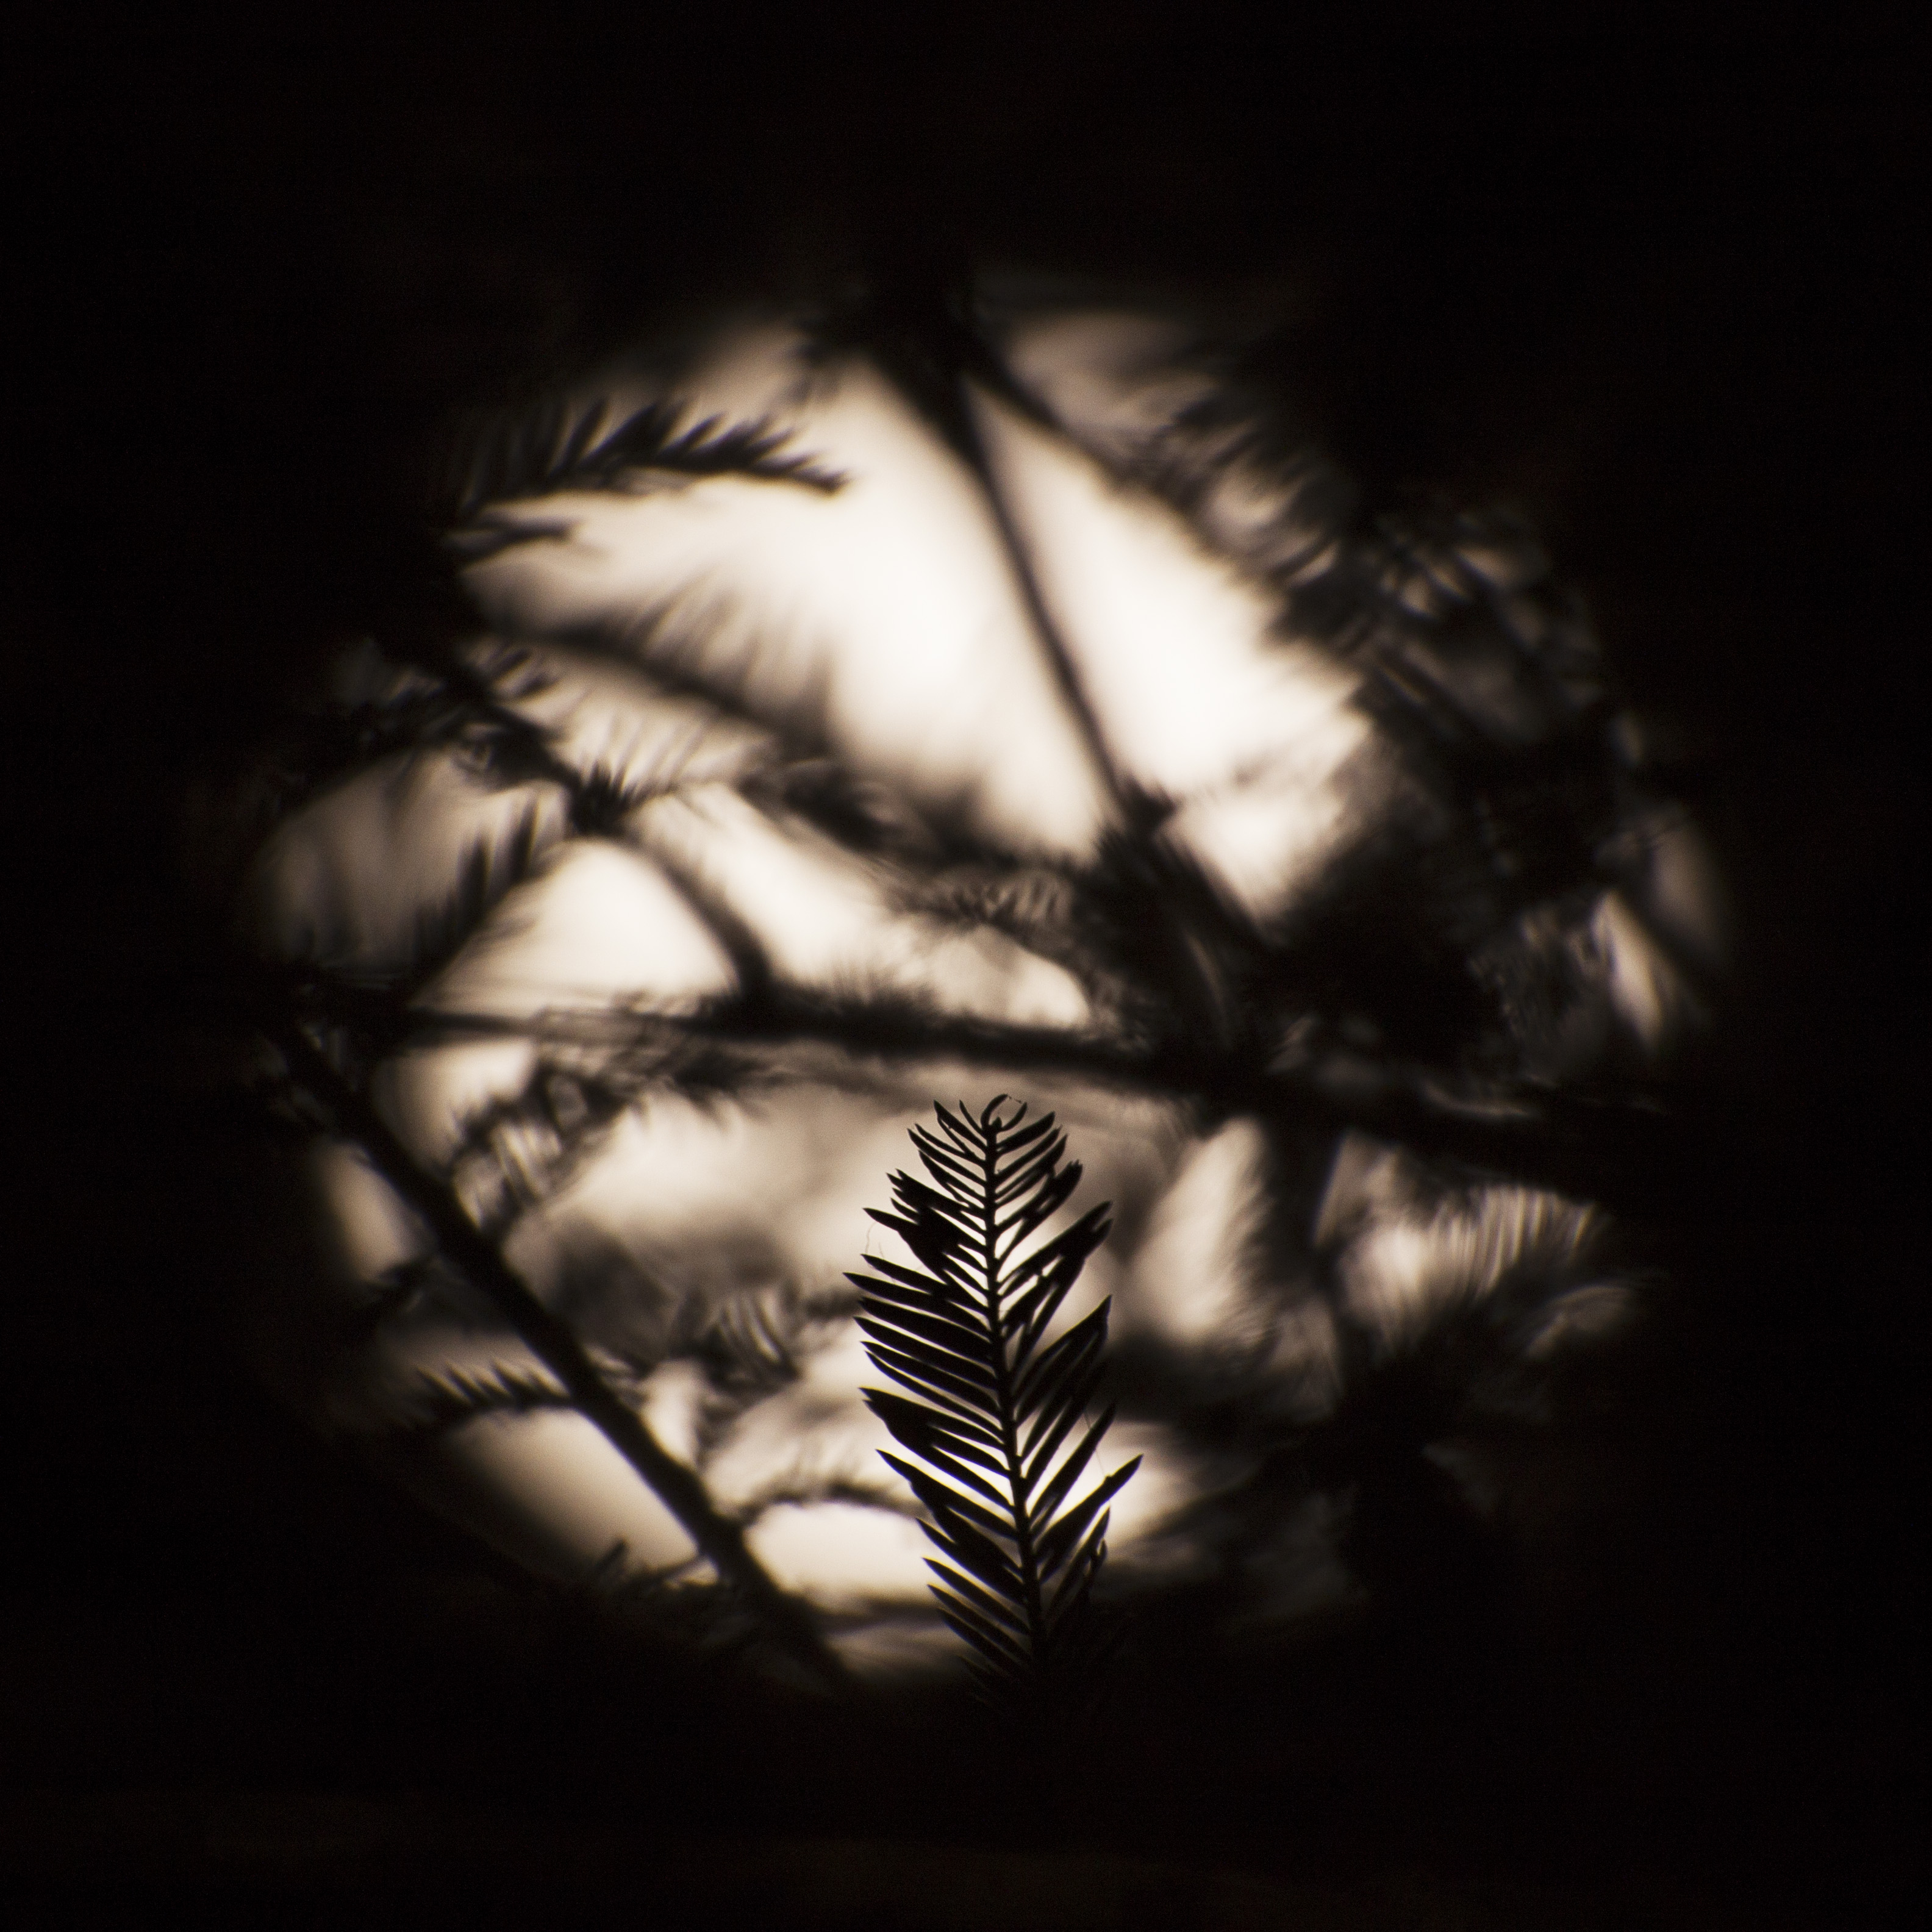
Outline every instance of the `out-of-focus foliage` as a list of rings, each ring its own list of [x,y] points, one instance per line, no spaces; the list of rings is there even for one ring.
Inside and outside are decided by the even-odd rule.
[[[640,1574],[700,1577],[689,1524],[620,1463],[494,1305],[437,1255],[410,1188],[442,1186],[773,1578],[812,1608],[849,1661],[894,1670],[941,1655],[913,1490],[884,1477],[847,1264],[898,1137],[940,1092],[1022,1090],[1071,1125],[1116,1217],[1088,1277],[1115,1310],[1106,1376],[1142,1474],[1118,1499],[1108,1591],[1279,1634],[1371,1598],[1426,1597],[1504,1533],[1512,1480],[1562,1412],[1566,1367],[1640,1311],[1644,1276],[1622,1222],[1647,1213],[1670,1166],[1659,1074],[1707,1009],[1724,963],[1718,890],[1696,826],[1657,780],[1652,724],[1622,706],[1588,622],[1526,531],[1503,515],[1440,506],[1370,520],[1310,448],[1239,328],[1178,310],[1038,296],[992,283],[971,301],[845,300],[818,312],[728,318],[682,357],[591,372],[526,418],[477,428],[454,475],[448,556],[476,615],[470,630],[364,640],[237,796],[234,928],[288,1015],[380,1118],[414,1170],[410,1186],[311,1120],[298,1175],[314,1226],[249,1317],[263,1372],[317,1420],[371,1441],[447,1507],[536,1566],[579,1570],[621,1540]]]

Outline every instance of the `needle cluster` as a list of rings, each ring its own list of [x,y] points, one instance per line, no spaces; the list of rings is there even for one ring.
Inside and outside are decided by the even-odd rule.
[[[1137,1456],[1073,1497],[1114,1416],[1112,1406],[1088,1420],[1101,1378],[1110,1301],[1048,1341],[1045,1338],[1086,1262],[1108,1232],[1111,1203],[1096,1207],[1050,1240],[1029,1244],[1078,1186],[1081,1164],[1060,1165],[1067,1144],[1050,1114],[1027,1126],[1025,1106],[1002,1118],[1003,1094],[975,1115],[937,1107],[940,1133],[915,1126],[910,1134],[933,1186],[899,1172],[892,1177],[897,1214],[867,1211],[899,1236],[923,1268],[869,1257],[877,1274],[850,1274],[864,1297],[858,1321],[874,1365],[908,1394],[868,1389],[866,1401],[917,1464],[885,1454],[928,1512],[926,1532],[945,1559],[929,1558],[940,1612],[975,1653],[968,1664],[986,1701],[1006,1712],[1070,1710],[1085,1700],[1105,1641],[1092,1591],[1105,1557],[1109,1503],[1139,1466]]]

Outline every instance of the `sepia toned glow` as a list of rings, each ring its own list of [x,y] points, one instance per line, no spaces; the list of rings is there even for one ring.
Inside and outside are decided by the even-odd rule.
[[[1357,1235],[1340,1264],[1347,1307],[1390,1346],[1403,1342],[1444,1308],[1492,1293],[1510,1270],[1530,1267],[1558,1278],[1575,1272],[1585,1259],[1598,1222],[1594,1210],[1550,1195],[1517,1188],[1484,1188],[1465,1204],[1445,1204],[1425,1214],[1411,1209],[1378,1220]]]
[[[679,1010],[733,985],[731,964],[722,946],[649,856],[602,843],[579,844],[501,904],[474,942],[430,990],[428,1003],[454,1010],[527,1018],[544,1007],[570,1005],[593,1008],[616,999],[650,1010]]]
[[[478,631],[461,649],[492,722],[319,784],[274,824],[237,896],[237,924],[262,956],[380,989],[439,1029],[382,1046],[366,1092],[409,1156],[484,1227],[512,1268],[857,1669],[916,1674],[957,1648],[932,1613],[919,1504],[891,1468],[848,1270],[898,1249],[874,1221],[915,1121],[1004,1092],[1057,1114],[1085,1175],[1040,1240],[1107,1201],[1114,1227],[1055,1321],[1058,1333],[1112,1297],[1112,1344],[1132,1370],[1109,1444],[1143,1463],[1113,1504],[1108,1574],[1124,1594],[1237,1578],[1250,1634],[1363,1600],[1348,1561],[1348,1484],[1246,1489],[1354,1402],[1363,1378],[1480,1316],[1510,1375],[1620,1333],[1642,1304],[1606,1260],[1607,1215],[1550,1187],[1484,1180],[1404,1145],[1400,1101],[1431,1120],[1523,1121],[1564,1085],[1655,1069],[1708,1011],[1726,937],[1717,866],[1690,816],[1647,789],[1647,736],[1630,719],[1601,728],[1593,650],[1555,619],[1535,546],[1473,521],[1377,548],[1327,514],[1312,456],[1270,457],[1248,401],[1172,314],[1027,303],[1009,290],[987,328],[1038,414],[962,377],[974,433],[950,447],[875,361],[767,316],[579,390],[573,405],[777,432],[840,484],[645,468],[483,504],[458,550]],[[420,1493],[532,1569],[579,1578],[622,1545],[621,1570],[699,1576],[690,1540],[643,1479],[582,1417],[548,1407],[555,1380],[486,1301],[448,1270],[398,1192],[346,1142],[319,1140],[301,1182],[320,1222],[308,1264],[262,1291],[258,1353],[277,1388],[328,1429],[374,1442]],[[1502,829],[1482,776],[1571,732],[1619,769],[1611,806],[1538,798]],[[1154,940],[1169,910],[1187,944],[1247,947],[1226,974],[1231,1061],[1190,1090],[1186,1056],[1214,1046]],[[1378,1000],[1480,1005],[1468,1036],[1426,1065],[1390,1048]],[[1298,590],[1344,559],[1381,629],[1370,639],[1313,626]],[[334,700],[375,707],[424,683],[366,645],[344,653]],[[1572,874],[1523,882],[1544,810],[1577,818]],[[1418,1448],[1472,1498],[1491,1480],[1434,1420]],[[496,1390],[498,1413],[449,1411],[457,1385]],[[718,1049],[692,1066],[651,1057],[666,1039]],[[495,758],[490,734],[523,728],[524,763]],[[1100,1078],[1094,1048],[1140,1071]]]
[[[1118,1462],[1138,1456],[1142,1462],[1135,1477],[1110,1503],[1109,1553],[1120,1576],[1140,1574],[1171,1577],[1198,1564],[1201,1552],[1173,1528],[1174,1520],[1209,1486],[1214,1460],[1187,1443],[1179,1431],[1162,1424],[1126,1420],[1117,1422],[1107,1436],[1108,1453]]]
[[[1070,974],[988,928],[963,934],[937,921],[897,914],[887,901],[888,879],[829,839],[797,826],[778,826],[728,787],[705,786],[653,802],[638,814],[632,834],[645,849],[673,860],[682,873],[702,880],[752,934],[780,977],[806,984],[923,997],[938,1006],[1020,1024],[1078,1028],[1090,1017],[1087,1000]]]
[[[1239,909],[1257,927],[1266,929],[1292,908],[1338,854],[1372,822],[1360,782],[1345,788],[1339,781],[1344,774],[1357,781],[1364,776],[1349,732],[1330,742],[1286,746],[1278,758],[1262,763],[1253,775],[1182,802],[1161,828],[1162,844],[1197,863],[1227,903]]]
[[[974,832],[1016,852],[1077,858],[1091,854],[1106,812],[1097,774],[1041,660],[988,512],[964,470],[874,374],[854,367],[788,422],[800,445],[837,465],[848,480],[835,496],[731,478],[653,486],[633,496],[566,495],[502,516],[506,528],[565,518],[569,536],[511,550],[465,573],[470,592],[499,632],[540,637],[590,628],[620,640],[640,663],[692,683],[794,740],[827,748],[860,775],[890,784],[922,806],[962,814]]]
[[[686,1293],[712,1298],[777,1280],[818,1287],[840,1281],[867,1225],[862,1214],[880,1173],[898,1159],[910,1106],[810,1087],[753,1101],[703,1106],[671,1096],[658,1096],[626,1116],[599,1148],[598,1158],[575,1180],[559,1208],[606,1231],[623,1249],[648,1258]]]
[[[1308,652],[1292,650],[1270,636],[1276,610],[1270,595],[1202,547],[1178,514],[1150,495],[1107,479],[1096,466],[998,401],[979,395],[975,410],[1000,486],[1012,502],[1044,598],[1073,657],[1080,683],[1124,772],[1146,790],[1175,799],[1230,782],[1286,748],[1318,743],[1330,770],[1366,735],[1366,722],[1346,709],[1354,680]]]
[[[519,643],[506,704],[545,733],[555,755],[580,773],[603,771],[620,784],[658,789],[679,784],[740,782],[774,763],[779,748],[777,736],[694,695],[663,688],[631,664],[558,646]],[[478,670],[487,674],[502,652],[501,644],[485,644],[469,654]]]
[[[1319,504],[1318,466],[1310,459],[1264,452],[1252,398],[1234,393],[1227,376],[1227,343],[1211,348],[1201,317],[1139,310],[1075,309],[1042,314],[1023,304],[1006,316],[999,338],[1014,376],[1077,447],[1113,474],[1131,478],[1181,506],[1192,540],[1249,572],[1276,583],[1305,581],[1333,563],[1337,551],[1328,516]],[[1236,326],[1237,338],[1246,336],[1252,320]]]
[[[1256,1243],[1266,1208],[1266,1154],[1259,1126],[1251,1120],[1236,1120],[1187,1149],[1173,1178],[1153,1208],[1120,1301],[1115,1331],[1125,1336],[1144,1327],[1175,1346],[1251,1344],[1270,1329],[1273,1312],[1258,1292]]]
[[[854,1492],[875,1498],[890,1508],[913,1509],[910,1490],[879,1460],[880,1451],[892,1447],[889,1432],[862,1401],[862,1390],[880,1382],[856,1325],[844,1320],[838,1324],[829,1341],[806,1360],[801,1379],[739,1417],[712,1453],[706,1465],[707,1476],[722,1503],[734,1510],[749,1510],[766,1498]],[[914,1570],[904,1570],[898,1579],[923,1582]]]
[[[781,1502],[764,1512],[748,1534],[754,1551],[778,1581],[826,1610],[850,1610],[892,1598],[917,1606],[926,1598],[927,1544],[915,1517],[846,1502],[836,1501],[810,1504]]]
[[[1338,780],[1369,734],[1366,719],[1350,705],[1355,681],[1336,665],[1275,635],[1276,598],[1204,547],[1175,512],[1150,495],[1106,478],[1096,465],[989,398],[980,396],[976,410],[998,479],[1014,505],[1043,598],[1071,654],[1078,682],[1126,778],[1145,792],[1181,803],[1163,834],[1259,922],[1281,909],[1291,891],[1332,854],[1348,817]]]
[[[454,1510],[488,1541],[526,1568],[565,1580],[576,1580],[622,1543],[626,1564],[637,1571],[675,1570],[692,1562],[696,1553],[686,1532],[596,1428],[580,1416],[560,1412],[474,1421],[435,1445],[434,1472],[424,1470],[440,1507]]]
[[[313,959],[346,972],[378,968],[406,956],[424,910],[444,898],[472,849],[508,843],[527,814],[539,850],[556,843],[565,830],[562,797],[553,787],[491,793],[477,787],[454,754],[438,751],[395,754],[319,796],[277,829],[259,854],[242,892],[237,919],[250,939],[272,957]]]
[[[344,1141],[328,1141],[315,1149],[311,1166],[337,1256],[350,1280],[373,1280],[425,1250],[426,1235],[405,1204],[360,1149]]]
[[[524,1088],[538,1060],[534,1045],[525,1039],[465,1042],[400,1056],[382,1069],[376,1085],[376,1099],[386,1120],[416,1158],[428,1164],[438,1163],[453,1156],[466,1123],[494,1103],[507,1100]]]
[[[1668,1047],[1685,1026],[1699,1016],[1698,1003],[1682,974],[1646,930],[1619,892],[1604,894],[1590,929],[1605,966],[1607,994],[1618,1016],[1646,1049],[1658,1054]]]

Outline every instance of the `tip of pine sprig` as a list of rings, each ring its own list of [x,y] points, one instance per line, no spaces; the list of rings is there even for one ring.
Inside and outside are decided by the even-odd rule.
[[[848,1275],[864,1298],[858,1319],[872,1364],[902,1392],[866,1390],[866,1403],[914,1460],[880,1452],[922,1506],[927,1536],[951,1562],[933,1564],[940,1615],[967,1645],[974,1681],[1014,1714],[1060,1708],[1084,1682],[1094,1646],[1090,1590],[1105,1556],[1109,1501],[1140,1467],[1138,1456],[1097,1481],[1088,1472],[1114,1415],[1112,1407],[1093,1417],[1102,1386],[1107,1303],[1052,1341],[1048,1334],[1085,1262],[1106,1235],[1108,1207],[1102,1204],[1041,1246],[1031,1240],[1067,1202],[1082,1178],[1048,1113],[1022,1128],[1030,1108],[1001,1093],[977,1111],[934,1102],[942,1132],[911,1130],[932,1184],[892,1176],[902,1215],[866,1210],[870,1219],[896,1232],[929,1272],[870,1257],[880,1276]]]

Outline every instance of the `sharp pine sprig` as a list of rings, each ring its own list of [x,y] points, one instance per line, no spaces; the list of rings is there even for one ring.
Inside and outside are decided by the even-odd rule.
[[[940,1613],[976,1654],[969,1665],[986,1700],[1007,1712],[1072,1714],[1090,1697],[1106,1635],[1091,1596],[1105,1556],[1109,1502],[1139,1466],[1137,1456],[1073,1497],[1115,1414],[1112,1406],[1088,1418],[1101,1379],[1110,1301],[1048,1343],[1044,1338],[1089,1257],[1109,1232],[1110,1203],[1096,1208],[1048,1242],[1028,1245],[1076,1190],[1081,1164],[1060,1165],[1067,1144],[1050,1114],[1027,1126],[1025,1106],[1002,1118],[1003,1094],[977,1114],[936,1108],[940,1132],[915,1126],[910,1135],[934,1186],[899,1172],[892,1177],[896,1213],[867,1212],[901,1238],[924,1270],[874,1256],[877,1274],[849,1275],[863,1296],[859,1322],[873,1364],[908,1394],[867,1390],[867,1402],[919,1465],[884,1454],[926,1508],[927,1535],[947,1560],[929,1559]]]

